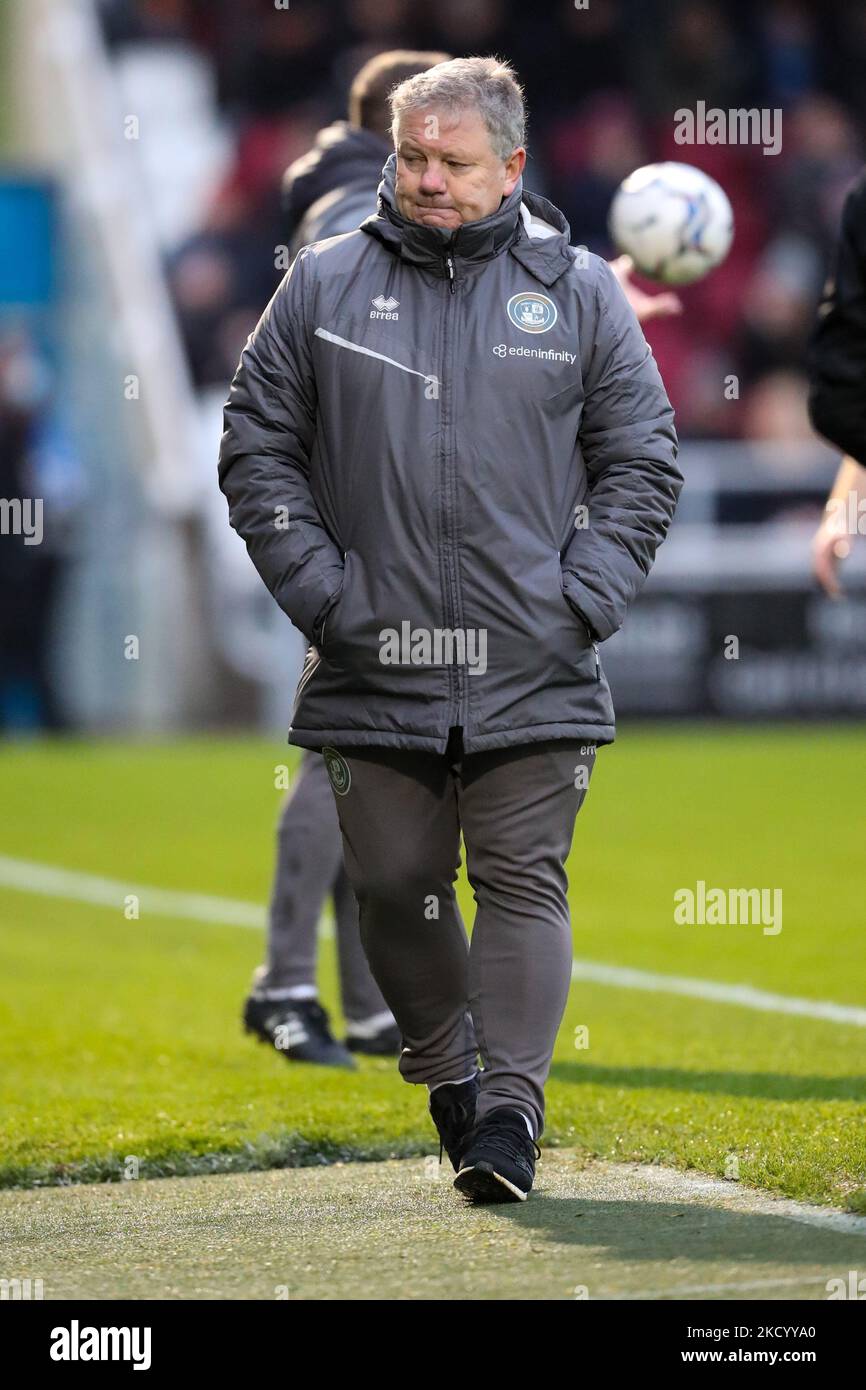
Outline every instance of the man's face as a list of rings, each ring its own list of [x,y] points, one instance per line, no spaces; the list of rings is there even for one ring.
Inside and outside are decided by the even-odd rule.
[[[431,107],[401,114],[396,131],[397,156],[395,190],[398,211],[408,220],[453,230],[465,223],[479,220],[496,211],[502,200],[512,192],[525,165],[525,149],[518,147],[505,163],[498,158],[491,147],[488,131],[478,111],[472,107],[454,114]]]

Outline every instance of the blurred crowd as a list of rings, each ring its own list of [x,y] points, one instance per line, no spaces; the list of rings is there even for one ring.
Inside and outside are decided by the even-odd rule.
[[[525,86],[530,114],[527,186],[551,198],[571,223],[572,241],[609,257],[607,211],[616,186],[634,167],[663,158],[696,163],[721,183],[733,203],[737,236],[725,265],[683,295],[684,315],[649,323],[647,330],[685,437],[800,440],[809,437],[802,355],[823,282],[845,191],[863,163],[866,144],[866,6],[862,0],[727,0],[590,0],[585,9],[569,0],[552,0],[541,9],[509,0],[440,0],[432,7],[401,0],[133,0],[99,0],[106,35],[112,47],[148,39],[189,44],[208,55],[214,66],[220,106],[236,134],[234,162],[196,233],[171,255],[168,274],[197,385],[227,385],[246,337],[284,271],[275,266],[275,247],[290,241],[280,197],[281,174],[311,146],[317,130],[346,114],[346,93],[354,73],[375,53],[394,47],[440,49],[455,55],[494,52],[511,60]],[[780,108],[783,112],[781,152],[771,156],[755,145],[677,145],[674,112],[701,101],[715,108]]]

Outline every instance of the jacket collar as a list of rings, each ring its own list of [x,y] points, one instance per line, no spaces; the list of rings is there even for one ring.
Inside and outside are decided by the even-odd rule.
[[[404,218],[397,208],[395,196],[396,155],[392,153],[385,164],[378,192],[377,212],[361,224],[360,230],[380,241],[388,251],[402,259],[444,277],[448,273],[446,257],[451,256],[459,279],[461,263],[481,263],[508,250],[536,278],[549,287],[561,276],[572,262],[569,227],[563,215],[545,199],[524,191],[522,177],[496,211],[479,221],[465,223],[454,230],[424,226]],[[540,218],[554,230],[542,239],[532,237],[521,212],[521,204],[527,206],[531,216]]]

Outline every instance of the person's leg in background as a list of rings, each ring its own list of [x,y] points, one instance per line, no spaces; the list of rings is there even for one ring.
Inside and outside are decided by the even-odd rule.
[[[334,1039],[326,1012],[319,1003],[316,982],[318,926],[324,902],[344,876],[340,829],[322,755],[312,751],[304,753],[298,778],[283,805],[277,833],[277,861],[269,911],[267,964],[255,972],[252,991],[244,1007],[244,1022],[247,1029],[278,1048],[288,1059],[351,1067],[355,1066],[349,1051]],[[378,1013],[380,1027],[359,1040],[358,1050],[382,1052],[377,1034],[390,1034],[391,1052],[399,1050],[393,1019],[388,1020],[358,944],[351,966],[341,967],[341,978],[352,980],[353,1002],[366,1010],[358,1017],[362,1024]],[[346,902],[342,899],[338,910],[342,918],[337,951],[351,948]]]

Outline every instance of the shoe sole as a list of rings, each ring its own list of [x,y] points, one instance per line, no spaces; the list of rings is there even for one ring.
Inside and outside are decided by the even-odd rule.
[[[453,1185],[463,1195],[475,1203],[503,1203],[527,1200],[529,1193],[525,1192],[498,1173],[490,1163],[482,1161],[472,1166],[460,1169]]]

